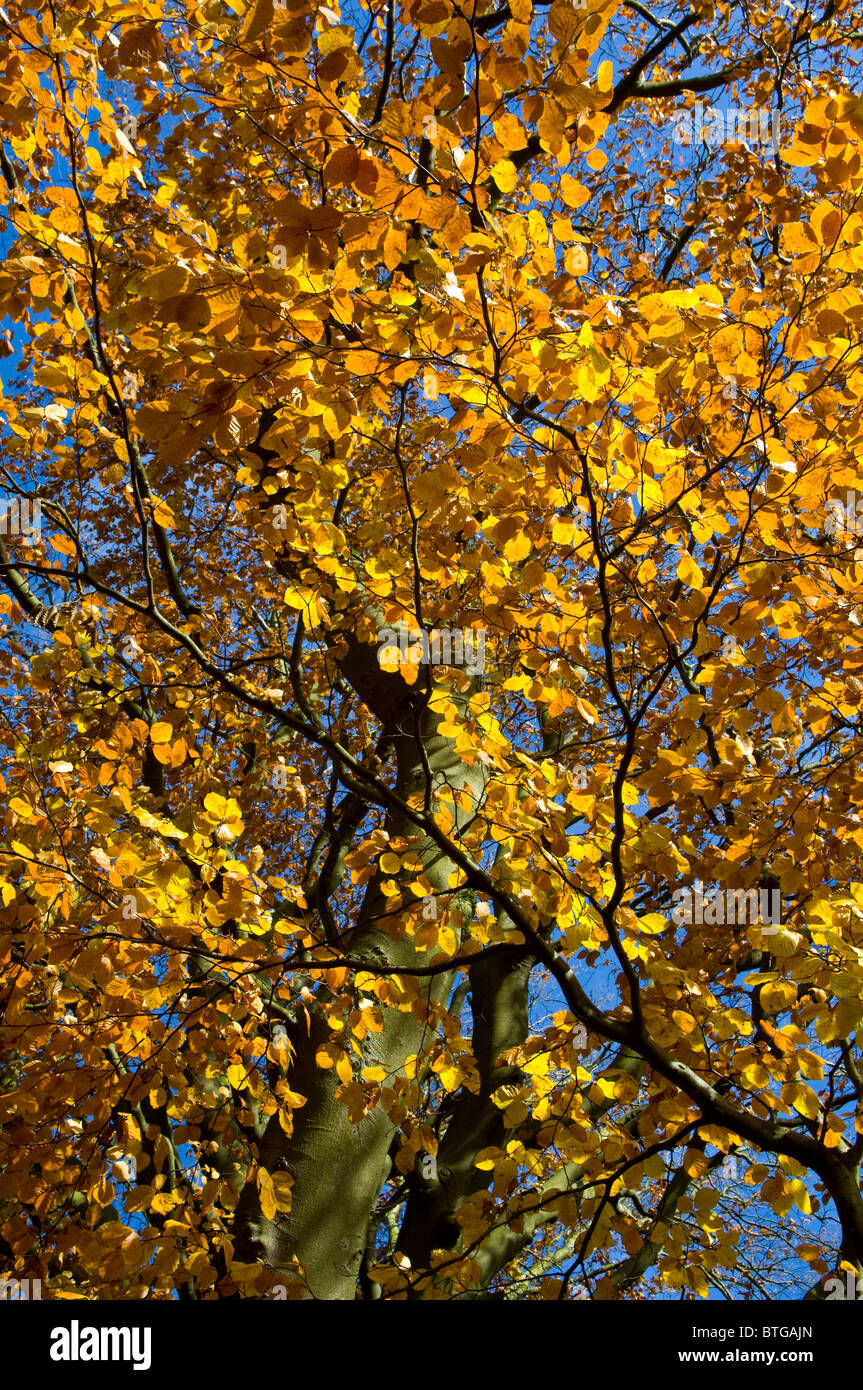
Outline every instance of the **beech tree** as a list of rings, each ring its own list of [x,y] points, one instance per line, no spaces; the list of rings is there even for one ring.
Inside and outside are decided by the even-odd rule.
[[[7,1278],[42,1277],[44,1297],[406,1299],[823,1296],[826,1277],[863,1274],[863,1061],[856,1031],[863,1013],[860,549],[863,291],[861,28],[850,0],[643,5],[632,0],[251,0],[6,0],[2,32],[4,366],[0,610],[4,627],[0,1255]]]

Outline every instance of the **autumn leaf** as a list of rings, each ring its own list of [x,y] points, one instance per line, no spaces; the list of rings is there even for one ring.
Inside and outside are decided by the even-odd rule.
[[[849,0],[819,8],[767,2],[755,25],[604,0],[464,6],[426,0],[376,10],[288,0],[206,0],[192,7],[98,1],[2,11],[5,220],[0,272],[2,386],[0,846],[0,1279],[42,1278],[48,1298],[198,1305],[226,1299],[633,1302],[819,1301],[834,1270],[853,1275],[863,1257],[863,1195],[858,1178],[863,1012],[863,646],[863,291],[860,39]],[[642,1372],[650,1340],[622,1337],[613,1348]]]

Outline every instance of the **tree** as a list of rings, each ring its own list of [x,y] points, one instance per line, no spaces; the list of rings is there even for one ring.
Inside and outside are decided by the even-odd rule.
[[[14,324],[2,407],[5,835],[0,932],[3,991],[1,1249],[9,1277],[40,1276],[55,1297],[623,1298],[822,1292],[826,1274],[863,1271],[861,996],[863,992],[859,555],[863,101],[853,94],[862,39],[850,2],[645,7],[630,0],[390,0],[370,8],[263,0],[9,2],[2,12],[5,218],[2,308]]]

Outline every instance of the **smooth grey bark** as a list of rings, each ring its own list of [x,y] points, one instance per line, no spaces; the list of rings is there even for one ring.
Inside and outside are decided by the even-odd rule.
[[[528,981],[536,959],[522,947],[513,947],[511,951],[477,962],[470,971],[473,1024],[473,1050],[480,1076],[480,1092],[459,1091],[452,1116],[438,1146],[436,1178],[416,1176],[407,1205],[398,1245],[416,1270],[428,1266],[433,1249],[454,1250],[461,1234],[455,1211],[472,1193],[489,1188],[491,1178],[474,1167],[474,1159],[482,1148],[502,1145],[506,1136],[503,1113],[491,1097],[496,1087],[517,1080],[521,1071],[513,1065],[496,1065],[501,1053],[523,1042],[528,1032]]]
[[[309,1296],[326,1300],[355,1299],[359,1266],[366,1246],[369,1217],[390,1169],[390,1150],[396,1127],[380,1106],[352,1125],[346,1105],[335,1096],[340,1082],[333,1069],[322,1070],[315,1062],[316,1050],[333,1036],[320,1009],[310,1007],[311,1028],[295,1026],[288,1032],[296,1052],[288,1076],[291,1089],[307,1097],[305,1105],[294,1112],[294,1134],[286,1136],[276,1116],[269,1121],[260,1148],[260,1164],[269,1171],[286,1170],[294,1178],[292,1211],[265,1219],[254,1180],[246,1184],[236,1211],[236,1255],[243,1260],[261,1259],[273,1269],[290,1271],[294,1257],[305,1267]],[[469,767],[455,753],[452,741],[436,733],[440,717],[426,710],[421,683],[410,689],[398,674],[381,671],[374,647],[350,637],[340,670],[370,710],[379,717],[394,744],[397,770],[395,789],[403,800],[425,790],[431,776],[431,809],[452,792],[467,791],[475,805],[482,800],[486,776],[481,762]],[[381,872],[369,884],[356,924],[345,942],[353,958],[394,966],[427,965],[438,948],[417,949],[410,934],[395,938],[385,927],[399,916],[380,892]],[[407,1060],[420,1051],[429,1027],[422,1010],[405,1012],[385,1006],[383,1031],[366,1036],[361,1066],[380,1064],[389,1078],[402,1072]],[[455,866],[430,837],[422,835],[400,813],[389,811],[384,826],[392,838],[407,837],[435,893],[454,906],[464,906],[468,895],[452,891],[449,878]],[[454,979],[451,970],[420,979],[419,1000],[445,1001]],[[454,701],[463,707],[477,686],[475,674],[467,691],[451,693]],[[470,818],[464,811],[455,811],[455,839]]]

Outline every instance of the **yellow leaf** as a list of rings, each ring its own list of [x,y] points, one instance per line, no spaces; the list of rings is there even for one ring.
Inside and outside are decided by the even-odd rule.
[[[794,1096],[791,1102],[794,1109],[799,1113],[809,1119],[817,1119],[820,1113],[820,1104],[816,1093],[808,1086],[798,1083],[793,1086]]]
[[[259,1170],[257,1180],[261,1207],[261,1211],[265,1219],[269,1221],[273,1220],[277,1213],[278,1207],[272,1180],[267,1170]]]
[[[58,534],[51,538],[51,544],[54,550],[59,553],[74,557],[77,553],[77,549],[74,541],[67,536]]]
[[[159,303],[179,295],[191,285],[192,279],[190,272],[181,266],[174,264],[162,268],[146,276],[140,286],[140,294]]]
[[[598,387],[594,371],[590,362],[584,362],[579,369],[577,379],[578,390],[581,397],[589,403],[593,403],[598,397]]]
[[[701,590],[703,583],[703,576],[698,566],[689,554],[684,552],[677,566],[676,573],[681,582],[690,588]]]
[[[138,1186],[124,1198],[124,1208],[129,1213],[135,1213],[147,1209],[154,1197],[153,1188],[149,1186]]]
[[[159,526],[164,530],[172,529],[176,527],[176,520],[171,510],[165,502],[161,501],[156,501],[153,510],[153,519],[155,524]]]
[[[439,1077],[442,1085],[447,1092],[454,1092],[459,1089],[462,1079],[462,1074],[459,1068],[454,1066],[445,1066],[439,1073]]]
[[[150,1210],[165,1215],[176,1207],[179,1203],[179,1197],[165,1192],[161,1192],[155,1196],[150,1204]]]
[[[770,1014],[777,1014],[787,1009],[796,1001],[797,991],[794,985],[789,982],[776,982],[765,986],[761,992],[760,998],[763,1009]]]
[[[590,198],[590,191],[570,175],[564,174],[560,182],[560,189],[561,197],[568,207],[576,209],[584,205]]]
[[[684,1034],[692,1033],[696,1028],[696,1021],[691,1015],[681,1010],[673,1010],[671,1017]]]
[[[597,712],[594,706],[588,702],[576,697],[575,702],[575,706],[579,714],[587,723],[592,725],[596,722]]]
[[[281,1171],[271,1175],[271,1179],[275,1200],[279,1211],[287,1212],[291,1210],[292,1200],[291,1190],[294,1179],[289,1173]]]
[[[612,61],[607,59],[600,63],[597,73],[597,90],[602,93],[611,93],[614,85],[613,70],[613,65]]]
[[[182,329],[193,334],[209,323],[211,315],[210,307],[207,299],[204,295],[193,294],[182,296],[177,300],[175,310],[176,321]]]
[[[501,192],[508,193],[515,189],[518,178],[518,171],[516,167],[511,161],[504,159],[496,163],[491,170],[494,180]]]
[[[792,222],[784,225],[782,230],[781,243],[783,253],[787,255],[802,255],[818,252],[819,248],[818,242],[812,229],[808,223],[798,222]]]
[[[526,558],[532,548],[532,541],[526,533],[522,532],[505,542],[503,552],[506,560],[512,562],[518,562]]]
[[[326,611],[323,601],[311,590],[304,586],[299,587],[288,587],[284,592],[283,601],[287,607],[302,611],[304,621],[307,627],[312,628],[319,625],[323,615]]]

